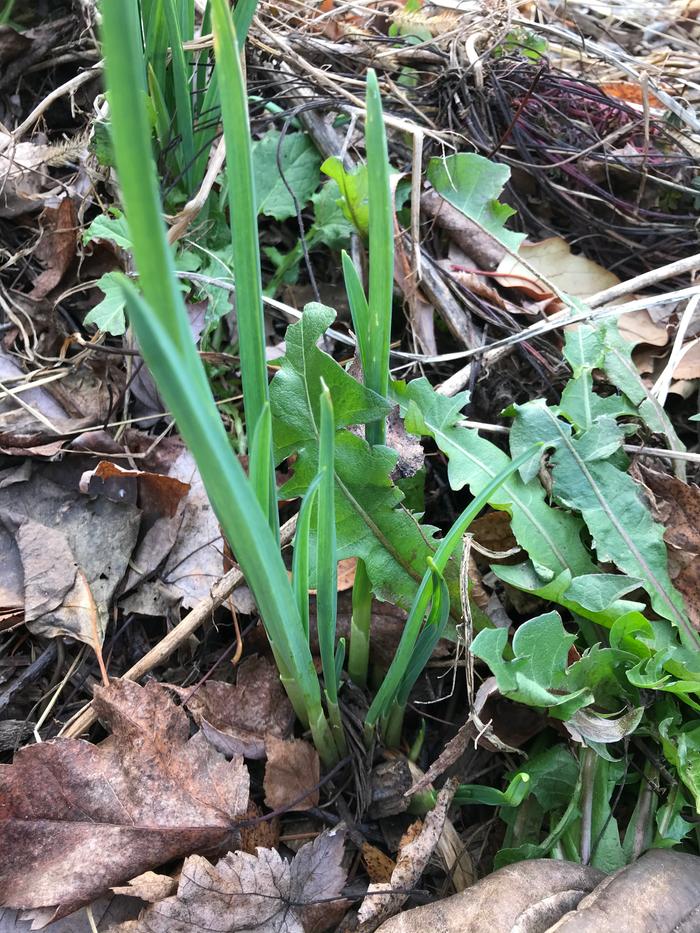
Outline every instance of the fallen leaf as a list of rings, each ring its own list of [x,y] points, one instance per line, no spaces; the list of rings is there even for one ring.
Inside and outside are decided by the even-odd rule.
[[[174,704],[165,690],[153,682],[144,688],[130,682],[117,680],[107,688],[96,688],[94,703],[98,716],[113,731],[110,739],[98,746],[76,739],[60,739],[26,747],[17,754],[13,764],[0,769],[3,820],[0,836],[5,857],[0,864],[0,905],[21,909],[53,909],[55,919],[66,916],[115,886],[172,859],[228,842],[248,801],[248,774],[241,758],[228,762],[206,742],[200,732],[190,739],[186,711]]]
[[[641,344],[648,344],[654,346],[667,346],[669,339],[666,327],[654,320],[646,309],[639,310],[618,315],[618,328],[621,336],[634,345]]]
[[[377,933],[464,933],[474,931],[478,933],[551,933],[560,926],[555,922],[570,910],[601,882],[607,883],[603,874],[594,868],[552,859],[541,859],[520,862],[494,872],[459,894],[408,910],[382,924]],[[615,931],[621,928],[619,911],[612,909],[608,915]],[[600,926],[594,922],[570,930],[585,931],[600,933]],[[652,929],[643,925],[626,929]]]
[[[143,513],[171,518],[176,514],[180,501],[188,494],[190,486],[174,477],[145,471],[125,469],[109,461],[101,461],[96,468],[83,474],[80,481],[80,491],[92,495],[101,495],[115,502],[128,502],[138,506]]]
[[[149,903],[155,903],[175,893],[177,886],[177,880],[168,875],[158,874],[152,871],[147,871],[130,880],[127,885],[113,887],[112,891],[116,894],[120,894],[138,898]]]
[[[673,375],[676,380],[694,380],[700,378],[700,338],[696,338],[684,345],[681,358],[674,370]]]
[[[166,516],[149,528],[134,555],[133,568],[126,581],[124,591],[127,595],[119,602],[125,610],[150,615],[164,615],[173,604],[180,604],[185,608],[192,608],[208,595],[213,585],[224,574],[224,545],[219,526],[192,455],[184,446],[180,445],[174,454],[166,474],[172,479],[189,486],[188,494],[182,500],[175,516],[171,519]],[[158,569],[158,579],[151,578]]]
[[[645,485],[652,495],[652,512],[655,519],[665,526],[664,539],[668,549],[669,573],[674,585],[683,595],[690,621],[700,631],[700,488],[683,482],[675,477],[658,472],[637,464]]]
[[[201,933],[206,930],[233,933],[306,933],[328,929],[328,918],[332,925],[335,921],[328,909],[339,895],[345,882],[346,872],[343,868],[344,838],[342,831],[333,830],[321,834],[312,842],[303,846],[289,863],[274,849],[258,848],[256,856],[240,851],[230,853],[213,865],[201,856],[192,856],[184,862],[177,894],[148,908],[139,920],[119,925],[109,933]]]
[[[557,237],[551,237],[536,243],[522,243],[518,252],[539,273],[549,280],[561,291],[575,297],[583,299],[620,282],[619,277],[582,255],[574,255],[566,241]],[[497,271],[499,286],[517,289],[537,300],[553,297],[553,293],[546,283],[535,277],[529,269],[509,255],[505,255],[499,264]]]
[[[280,841],[280,821],[278,817],[271,817],[264,815],[262,810],[255,802],[251,800],[243,819],[240,832],[241,840],[241,850],[255,856],[256,848],[278,849]]]
[[[252,759],[263,759],[266,754],[266,740],[270,738],[283,739],[290,735],[294,721],[293,708],[281,684],[276,666],[264,657],[251,657],[242,662],[238,668],[236,684],[214,681],[206,682],[194,692],[184,688],[177,691],[185,700],[185,704],[211,744],[227,756],[240,755]]]
[[[49,163],[52,153],[51,146],[26,142],[17,144],[5,133],[0,131],[0,177],[4,179],[0,196],[0,216],[10,218],[32,211],[38,211],[43,205],[42,193],[55,184],[49,172]]]
[[[264,778],[265,804],[273,810],[279,810],[287,807],[293,810],[307,810],[317,806],[319,801],[320,761],[315,747],[302,739],[281,740],[271,735],[266,743],[267,759]],[[303,796],[306,791],[309,796]]]
[[[392,874],[396,866],[396,862],[385,853],[373,845],[367,842],[363,842],[361,849],[361,853],[362,861],[367,871],[371,883],[373,884],[390,882]]]
[[[47,388],[39,386],[22,391],[30,380],[28,375],[21,367],[13,356],[0,343],[0,381],[4,386],[8,386],[15,396],[3,394],[0,404],[0,443],[6,447],[4,435],[35,437],[41,432],[57,434],[70,430],[74,427],[73,420],[49,392]]]
[[[56,207],[46,207],[40,218],[41,235],[33,256],[46,267],[44,271],[35,279],[33,287],[28,297],[37,300],[45,297],[58,286],[76,256],[77,234],[77,218],[75,205],[70,197],[64,197]]]
[[[94,933],[94,929],[91,925],[85,910],[76,913],[51,923],[53,912],[38,910],[20,912],[12,910],[0,908],[0,933],[25,933],[42,928],[48,923],[48,933]],[[108,894],[90,904],[95,926],[101,931],[113,929],[111,925],[137,918],[144,907],[139,898]]]
[[[452,777],[439,792],[435,806],[427,815],[420,829],[415,828],[413,837],[400,847],[396,862],[396,866],[388,883],[371,884],[358,912],[359,930],[363,933],[370,933],[377,928],[379,924],[399,910],[422,875],[436,847],[444,825],[449,807],[457,787],[458,780]]]
[[[337,588],[339,592],[351,589],[354,583],[357,563],[357,558],[347,558],[339,561],[337,567]]]
[[[104,634],[113,595],[125,573],[137,539],[140,521],[138,509],[127,504],[117,505],[104,499],[91,500],[79,493],[61,464],[32,464],[28,476],[24,467],[0,475],[0,531],[0,556],[7,571],[4,585],[0,587],[2,601],[19,599],[28,627],[33,633],[50,637],[63,633],[93,646],[95,623],[100,643]]]

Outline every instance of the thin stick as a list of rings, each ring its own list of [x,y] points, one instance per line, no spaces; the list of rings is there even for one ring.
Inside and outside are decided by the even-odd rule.
[[[673,262],[642,274],[597,293],[590,297],[586,303],[592,308],[596,308],[619,298],[682,274],[696,270],[700,267],[700,253]]]
[[[81,86],[88,81],[93,79],[102,69],[102,63],[98,63],[90,69],[75,76],[49,93],[25,119],[10,135],[0,140],[0,153],[17,142],[37,121],[53,102],[68,93],[72,94]]]
[[[208,597],[204,599],[189,613],[153,648],[134,665],[122,675],[122,680],[137,680],[161,664],[175,652],[211,615],[228,597],[233,590],[243,581],[243,575],[238,567],[234,567],[216,583]],[[85,706],[76,716],[65,725],[59,734],[65,737],[78,737],[86,731],[98,720],[91,703]],[[282,526],[280,536],[282,545],[290,544],[296,528],[296,515]]]
[[[674,373],[683,356],[687,350],[683,345],[686,334],[700,302],[700,293],[691,298],[687,305],[679,323],[670,356],[664,369],[651,390],[650,394],[656,398],[660,406],[664,407]]]

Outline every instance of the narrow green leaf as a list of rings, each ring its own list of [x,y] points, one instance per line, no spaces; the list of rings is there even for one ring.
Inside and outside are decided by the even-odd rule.
[[[253,432],[253,440],[250,448],[249,473],[255,494],[263,511],[267,515],[270,526],[274,527],[275,516],[269,513],[271,505],[277,512],[277,505],[276,500],[272,503],[269,494],[270,486],[275,483],[273,465],[270,455],[272,440],[271,416],[269,403],[266,403]]]
[[[317,616],[319,647],[323,668],[326,693],[332,703],[337,703],[337,681],[335,677],[335,646],[337,603],[337,562],[334,476],[335,430],[332,400],[328,388],[324,385],[321,392],[320,409],[319,471],[320,479],[317,507]]]
[[[433,573],[443,574],[452,555],[461,543],[464,534],[471,523],[487,503],[490,497],[532,454],[531,450],[516,458],[484,487],[460,516],[440,542],[416,592],[399,644],[389,669],[368,711],[365,722],[369,729],[373,729],[379,719],[387,714],[395,698],[412,656],[433,592]]]
[[[309,601],[310,579],[309,569],[310,535],[312,515],[321,479],[321,474],[317,474],[305,494],[298,514],[293,549],[292,578],[297,606],[307,640],[309,636]]]
[[[212,15],[214,30],[214,47],[221,88],[221,102],[227,153],[226,165],[229,189],[229,203],[234,272],[236,284],[236,303],[244,405],[247,429],[253,431],[269,398],[268,390],[264,319],[255,187],[253,172],[246,88],[240,62],[234,26],[226,0],[212,0]],[[268,511],[273,521],[273,529],[278,535],[278,518],[273,473],[269,493],[270,506]]]
[[[175,96],[175,109],[174,114],[177,131],[181,141],[177,148],[179,166],[183,176],[186,190],[189,195],[193,194],[192,171],[194,159],[193,119],[192,102],[190,91],[190,65],[183,49],[182,21],[175,6],[175,0],[163,0],[171,54],[173,87]]]
[[[363,372],[365,375],[369,364],[369,337],[370,329],[369,309],[365,292],[354,264],[347,252],[343,251],[341,257],[345,288],[349,304]]]
[[[366,107],[367,111],[366,128],[369,210],[369,288],[368,292],[369,332],[366,336],[368,364],[364,374],[367,386],[382,396],[386,396],[389,382],[389,357],[392,311],[394,258],[393,209],[389,173],[388,152],[379,87],[374,69],[369,69],[367,76]],[[368,440],[372,443],[384,443],[385,421],[368,426]]]

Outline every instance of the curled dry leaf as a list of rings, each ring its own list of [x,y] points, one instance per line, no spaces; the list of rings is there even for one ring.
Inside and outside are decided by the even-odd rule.
[[[76,206],[71,198],[65,196],[56,207],[45,207],[40,219],[41,235],[34,256],[45,266],[44,270],[36,279],[29,297],[37,300],[45,297],[58,286],[76,256],[77,232],[77,219]]]
[[[117,894],[136,897],[149,903],[155,903],[175,893],[177,886],[177,880],[168,875],[159,874],[152,871],[147,871],[129,881],[127,885],[113,887],[112,891]]]
[[[442,933],[463,933],[467,931],[487,931],[493,933],[540,933],[551,929],[550,925],[572,908],[604,878],[602,873],[592,868],[555,860],[533,860],[523,862],[500,869],[459,894],[422,907],[415,908],[389,920],[380,927],[378,933],[421,933],[432,930]],[[598,933],[599,927],[593,926],[584,929]],[[617,923],[621,919],[616,911]]]
[[[445,823],[447,812],[457,787],[457,779],[449,779],[438,795],[435,808],[428,813],[419,832],[400,848],[395,869],[388,884],[371,884],[358,912],[359,930],[363,933],[370,933],[378,927],[380,923],[398,911],[407,898],[409,893],[419,880],[429,861],[437,845]]]
[[[522,243],[518,253],[539,273],[549,280],[561,291],[578,298],[585,298],[620,282],[619,277],[582,255],[574,255],[566,241],[557,237],[551,237],[536,243]],[[499,284],[503,287],[517,289],[535,300],[541,300],[553,297],[553,293],[546,283],[534,276],[528,268],[507,254],[501,261],[497,270]]]
[[[307,810],[318,805],[319,800],[320,762],[318,752],[311,744],[301,739],[282,740],[270,735],[266,744],[267,759],[264,778],[265,804],[275,811],[287,807],[294,810]]]
[[[392,874],[396,867],[396,862],[385,853],[375,846],[367,842],[363,842],[361,850],[361,857],[371,883],[374,884],[386,884],[390,882]]]
[[[80,479],[80,491],[86,494],[102,496],[116,502],[127,502],[139,506],[143,513],[161,515],[172,518],[176,513],[179,503],[189,490],[190,486],[173,477],[139,470],[125,469],[109,461],[100,461],[95,469],[85,472]]]
[[[212,586],[225,572],[223,553],[224,545],[219,526],[191,453],[182,445],[172,445],[172,459],[167,468],[168,477],[190,487],[187,496],[182,499],[174,517],[163,516],[148,528],[134,556],[133,564],[137,569],[129,574],[124,589],[128,595],[121,600],[122,607],[128,611],[158,616],[167,613],[169,606],[179,603],[186,608],[191,608],[208,596]],[[151,579],[159,568],[158,579]]]
[[[338,897],[345,882],[346,873],[342,866],[344,835],[340,830],[320,834],[312,843],[306,843],[289,863],[274,849],[258,848],[256,856],[241,851],[229,853],[214,866],[201,856],[192,856],[184,862],[177,894],[147,909],[140,920],[128,922],[112,929],[111,933],[198,933],[204,930],[232,933],[305,933],[312,930],[318,933],[328,928],[329,908]]]
[[[96,631],[101,644],[112,597],[127,568],[139,530],[139,511],[128,504],[118,505],[103,499],[91,500],[63,483],[62,464],[42,464],[28,469],[23,466],[0,474],[0,554],[5,580],[0,586],[0,602],[21,609],[31,632],[49,637],[63,634],[93,645]]]
[[[229,756],[240,755],[252,759],[263,759],[266,754],[266,740],[272,738],[282,739],[290,735],[294,720],[293,708],[281,684],[277,670],[271,661],[262,657],[251,657],[239,665],[236,685],[223,682],[209,681],[200,686],[194,693],[188,689],[178,689],[192,715],[206,737],[219,751]]]
[[[227,763],[199,733],[190,739],[186,712],[174,704],[165,690],[152,683],[144,688],[127,681],[115,681],[107,688],[97,688],[94,703],[101,720],[113,730],[111,738],[97,747],[80,740],[62,739],[23,748],[17,755],[13,764],[0,769],[2,812],[0,843],[5,856],[0,864],[0,905],[23,909],[52,909],[54,918],[64,917],[111,888],[174,858],[230,842],[237,820],[247,807],[249,780],[242,758]]]
[[[652,497],[652,510],[655,518],[665,526],[664,539],[668,549],[669,561],[669,573],[674,585],[683,595],[689,617],[696,628],[700,630],[700,488],[683,482],[675,477],[658,472],[639,465],[639,469],[646,487]]]

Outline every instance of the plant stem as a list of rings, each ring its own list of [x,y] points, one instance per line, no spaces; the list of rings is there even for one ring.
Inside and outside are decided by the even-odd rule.
[[[581,862],[584,866],[589,864],[592,852],[592,823],[594,788],[598,757],[593,749],[586,747],[582,751],[581,762],[582,796],[581,805],[581,839],[580,848]]]
[[[351,679],[358,686],[365,687],[367,683],[370,639],[372,599],[371,586],[364,561],[358,557],[352,593],[352,609],[348,665],[348,672]]]
[[[213,0],[212,9],[215,54],[220,85],[220,95],[227,155],[226,165],[229,187],[228,199],[236,292],[236,312],[238,325],[242,383],[247,432],[251,437],[269,400],[257,211],[246,89],[231,12],[224,0]],[[273,468],[265,500],[260,505],[268,515],[273,532],[279,541],[279,522]],[[271,448],[268,455],[272,462],[273,453]]]

